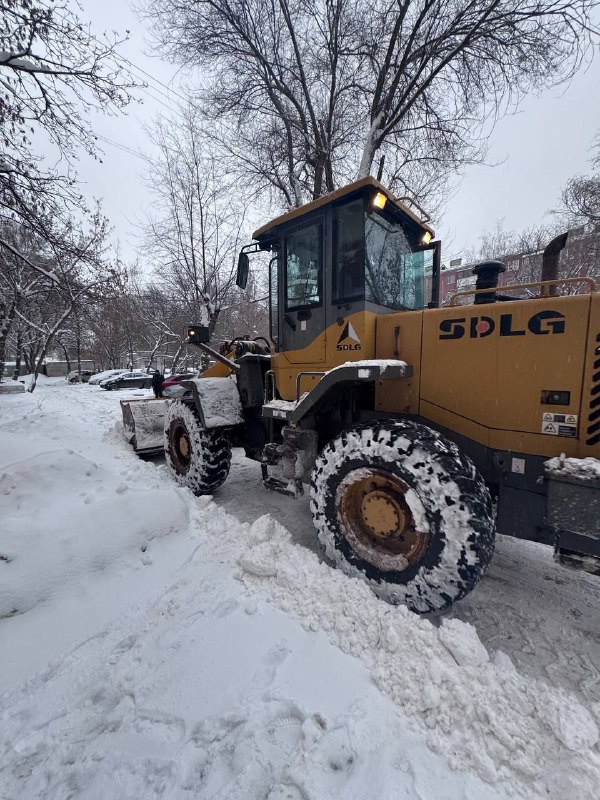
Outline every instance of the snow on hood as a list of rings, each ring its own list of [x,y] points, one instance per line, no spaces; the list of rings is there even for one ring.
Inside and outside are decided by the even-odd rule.
[[[369,368],[378,367],[385,371],[386,368],[391,367],[399,367],[404,368],[408,366],[407,363],[401,360],[393,359],[368,359],[366,360],[347,361],[331,369],[330,372],[347,367],[354,367]]]

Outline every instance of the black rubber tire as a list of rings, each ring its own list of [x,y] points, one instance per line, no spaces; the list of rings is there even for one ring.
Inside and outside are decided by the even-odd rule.
[[[221,429],[207,430],[203,428],[193,407],[179,401],[175,401],[169,405],[165,423],[165,450],[166,462],[173,476],[178,483],[190,489],[197,495],[211,494],[224,483],[229,473],[231,461],[231,446],[228,434]],[[187,459],[181,452],[180,439],[182,435],[186,437],[189,449]]]
[[[326,446],[317,459],[311,482],[311,508],[318,535],[329,557],[346,573],[364,579],[378,595],[393,603],[405,603],[416,613],[428,613],[445,609],[471,591],[481,578],[493,555],[495,539],[495,524],[489,492],[472,461],[460,452],[456,445],[429,427],[406,420],[383,420],[360,425],[345,432]],[[425,551],[418,561],[407,566],[396,559],[400,568],[393,569],[394,556],[385,557],[385,569],[358,556],[352,548],[338,504],[353,480],[349,473],[363,468],[384,470],[400,479],[413,492],[403,496],[415,505],[414,512],[426,521],[428,539]]]

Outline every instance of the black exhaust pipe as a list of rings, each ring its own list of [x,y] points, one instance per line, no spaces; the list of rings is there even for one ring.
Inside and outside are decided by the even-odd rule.
[[[559,274],[559,260],[560,254],[566,244],[569,232],[568,231],[555,237],[546,247],[543,253],[541,275],[541,281],[558,280]],[[553,296],[557,295],[558,289],[556,285],[552,285],[549,290],[549,294]]]

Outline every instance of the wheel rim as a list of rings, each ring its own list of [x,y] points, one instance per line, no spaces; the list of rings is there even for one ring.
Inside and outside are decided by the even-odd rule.
[[[336,495],[338,518],[345,536],[356,555],[360,558],[385,571],[403,571],[418,564],[426,553],[430,536],[424,508],[416,493],[396,475],[384,469],[362,468],[348,473],[338,488]]]
[[[191,459],[191,449],[189,435],[185,426],[179,422],[175,422],[171,429],[171,439],[173,463],[177,472],[181,474],[185,474],[189,467]]]

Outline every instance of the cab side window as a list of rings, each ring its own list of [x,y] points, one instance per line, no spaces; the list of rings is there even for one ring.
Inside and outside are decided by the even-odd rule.
[[[314,223],[288,234],[285,240],[285,274],[286,282],[285,286],[286,310],[320,305],[322,301],[322,223]]]
[[[363,299],[365,290],[365,251],[364,228],[364,208],[362,198],[334,208],[334,260],[333,283],[333,302],[340,303]]]
[[[269,289],[270,305],[269,311],[270,317],[270,338],[276,345],[279,340],[279,327],[278,312],[279,302],[278,289],[279,285],[278,276],[278,257],[276,256],[269,262],[269,271],[270,291]]]

